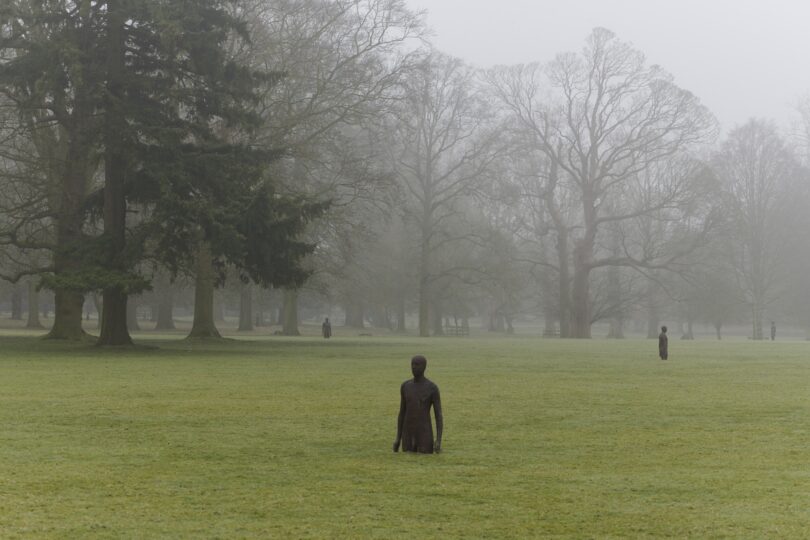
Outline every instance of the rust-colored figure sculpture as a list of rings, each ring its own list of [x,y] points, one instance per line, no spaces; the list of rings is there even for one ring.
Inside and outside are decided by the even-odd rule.
[[[661,332],[659,335],[659,355],[662,360],[667,360],[668,356],[668,344],[667,329],[666,325],[661,327]]]
[[[443,420],[439,390],[435,384],[424,377],[427,362],[425,356],[417,355],[411,359],[411,368],[414,378],[406,381],[401,385],[401,400],[397,426],[397,435],[393,445],[393,451],[398,452],[401,443],[403,451],[408,452],[429,453],[440,452],[443,427]],[[433,431],[430,415],[432,405],[436,421],[436,438],[434,443]]]

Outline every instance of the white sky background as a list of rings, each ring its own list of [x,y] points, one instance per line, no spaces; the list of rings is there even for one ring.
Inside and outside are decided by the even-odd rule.
[[[646,54],[649,63],[658,64],[673,75],[678,85],[694,93],[717,116],[725,131],[753,117],[774,119],[785,129],[796,118],[795,107],[800,98],[810,94],[810,0],[454,0],[406,0],[413,9],[427,9],[427,23],[433,30],[432,43],[441,51],[461,58],[478,67],[535,62],[545,63],[562,51],[581,51],[586,37],[595,26],[605,27]]]

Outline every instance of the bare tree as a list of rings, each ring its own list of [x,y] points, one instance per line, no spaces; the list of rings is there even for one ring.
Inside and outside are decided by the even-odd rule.
[[[619,258],[599,252],[600,237],[608,224],[621,224],[660,210],[682,208],[692,196],[688,174],[671,170],[675,175],[648,174],[651,168],[663,173],[662,165],[712,136],[715,131],[714,119],[692,94],[676,86],[669,75],[657,66],[647,66],[644,55],[605,29],[597,28],[590,35],[581,54],[560,54],[545,70],[536,64],[492,71],[489,77],[501,100],[511,111],[520,125],[534,136],[537,148],[556,164],[577,195],[579,221],[572,253],[572,337],[590,337],[591,317],[590,272],[599,266],[661,264],[642,253],[625,253]],[[631,201],[626,198],[632,183],[639,197]]]
[[[798,171],[798,163],[773,123],[757,120],[752,120],[730,132],[717,157],[715,168],[724,192],[724,206],[732,228],[732,270],[751,310],[754,339],[763,339],[763,319],[767,306],[777,298],[784,277],[785,257],[793,244],[791,230],[785,220],[785,209],[791,197]]]
[[[429,52],[403,85],[400,103],[390,124],[392,163],[406,195],[404,209],[406,220],[417,227],[419,299],[419,336],[430,336],[429,315],[433,297],[432,284],[439,276],[435,258],[437,253],[459,238],[447,233],[447,223],[461,214],[459,203],[475,191],[496,154],[493,134],[487,131],[489,116],[482,96],[474,83],[474,72],[460,61],[436,52]]]

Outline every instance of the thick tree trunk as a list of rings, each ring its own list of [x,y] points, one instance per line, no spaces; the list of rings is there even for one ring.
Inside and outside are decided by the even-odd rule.
[[[69,136],[66,158],[58,167],[53,167],[57,172],[59,189],[55,190],[55,197],[49,197],[49,206],[57,210],[55,222],[57,246],[53,254],[54,277],[68,277],[83,266],[82,257],[77,252],[77,248],[82,242],[82,227],[84,220],[84,205],[88,170],[89,154],[88,134],[84,125],[86,102],[81,92],[81,87],[77,87],[75,117],[77,121]],[[83,304],[85,299],[82,292],[58,286],[54,290],[54,320],[51,329],[45,337],[49,339],[80,341],[89,337],[82,327]],[[38,145],[48,144],[38,140]],[[41,153],[48,151],[42,148]]]
[[[240,310],[238,331],[250,331],[254,330],[252,300],[252,287],[248,284],[243,284],[240,291]]]
[[[53,160],[54,150],[58,148],[56,159],[48,163],[47,174],[55,188],[48,196],[48,207],[55,212],[55,225],[56,247],[53,253],[54,278],[69,277],[85,263],[77,252],[77,248],[83,243],[82,230],[85,214],[85,202],[88,180],[96,169],[91,157],[97,151],[93,139],[96,135],[96,130],[88,126],[88,122],[93,116],[87,89],[80,78],[73,82],[74,106],[70,127],[63,125],[65,132],[62,139],[55,139],[49,128],[42,132],[34,130],[34,142],[41,156],[49,156]],[[56,285],[54,292],[54,322],[46,338],[77,341],[89,338],[82,328],[82,318],[84,298],[83,292]],[[47,310],[42,317],[47,318]]]
[[[283,293],[282,319],[282,334],[286,336],[299,336],[300,332],[298,328],[298,294],[297,290],[289,289],[285,289]]]
[[[192,328],[187,338],[221,338],[221,334],[217,330],[214,319],[214,298],[215,280],[213,264],[213,257],[208,243],[201,241],[197,253],[194,312]]]
[[[589,275],[590,269],[583,263],[575,265],[572,295],[572,321],[570,337],[577,338],[591,338],[591,308],[590,304]]]
[[[101,346],[114,346],[131,345],[132,341],[128,331],[127,320],[127,296],[121,288],[114,287],[104,290],[103,299],[103,305],[100,334],[97,344]]]
[[[23,309],[22,294],[20,290],[19,286],[15,285],[12,290],[11,303],[11,320],[23,320]]]
[[[39,292],[35,283],[34,280],[28,280],[28,314],[26,327],[32,329],[40,329],[44,327],[39,320]]]
[[[126,198],[124,189],[127,171],[126,149],[122,134],[126,131],[126,118],[121,104],[124,94],[125,48],[124,24],[125,16],[121,7],[113,0],[107,0],[108,17],[107,74],[107,96],[105,100],[104,129],[104,164],[105,180],[103,194],[104,202],[103,213],[104,235],[109,249],[107,259],[110,270],[124,274],[127,270],[124,253],[126,245]],[[123,285],[114,285],[103,289],[104,307],[98,345],[117,346],[133,344],[127,326],[127,292]]]
[[[71,291],[63,289],[57,289],[54,294],[54,322],[52,327],[46,337],[48,339],[58,339],[76,341],[84,339],[88,336],[82,328],[82,316],[84,299],[84,295]]]
[[[608,268],[607,296],[608,308],[615,314],[610,318],[609,325],[608,338],[613,339],[622,339],[625,337],[623,331],[624,319],[621,307],[622,301],[621,279],[619,267],[612,266]],[[619,257],[619,250],[615,246],[613,252],[614,257]],[[613,240],[614,244],[618,246],[618,238],[614,235]]]

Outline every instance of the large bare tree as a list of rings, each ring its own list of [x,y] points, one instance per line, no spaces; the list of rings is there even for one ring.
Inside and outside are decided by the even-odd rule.
[[[605,29],[597,28],[589,36],[581,53],[561,54],[547,66],[531,65],[495,70],[488,76],[502,102],[512,113],[516,121],[534,137],[537,148],[559,168],[559,175],[577,195],[578,226],[572,249],[572,304],[571,337],[589,337],[592,320],[590,277],[592,271],[600,266],[658,264],[643,252],[625,253],[618,257],[600,250],[605,230],[611,225],[628,223],[639,217],[664,210],[684,207],[694,195],[690,190],[692,172],[665,168],[664,164],[710,138],[715,132],[714,118],[691,93],[676,86],[670,76],[658,66],[648,65],[643,54]],[[640,196],[629,199],[630,192]]]

